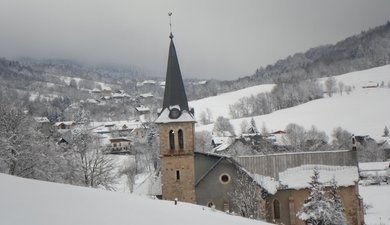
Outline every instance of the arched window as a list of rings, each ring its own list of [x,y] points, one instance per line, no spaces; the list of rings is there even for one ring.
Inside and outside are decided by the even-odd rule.
[[[273,202],[273,209],[274,215],[274,219],[280,219],[280,204],[278,200],[276,198]]]
[[[179,146],[181,151],[182,150],[184,149],[184,142],[183,131],[180,129],[178,132]]]
[[[169,134],[169,138],[170,150],[174,150],[175,148],[175,138],[174,131],[172,130],[170,130]]]

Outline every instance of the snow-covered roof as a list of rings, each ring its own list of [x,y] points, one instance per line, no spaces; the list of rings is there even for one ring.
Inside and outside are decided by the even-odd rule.
[[[319,181],[326,185],[330,183],[333,178],[336,180],[338,186],[349,186],[354,185],[359,179],[358,168],[353,166],[338,166],[318,165],[304,165],[297,167],[288,169],[284,171],[279,173],[279,181],[284,188],[291,189],[301,189],[309,187],[309,183],[313,174],[314,169],[318,169],[316,170],[319,171]]]
[[[157,119],[156,118],[155,123],[164,123],[181,122],[193,122],[195,123],[196,121],[193,116],[192,114],[185,110],[181,111],[181,115],[176,119],[171,119],[169,116],[170,110],[167,108],[165,108],[161,113]]]
[[[124,94],[120,93],[116,93],[112,94],[112,97],[115,98],[124,98],[125,97]]]
[[[273,178],[268,176],[264,176],[257,174],[252,175],[252,177],[255,182],[262,187],[269,193],[273,195],[276,193],[280,185],[280,183]]]
[[[151,93],[143,93],[145,94],[140,94],[140,97],[145,98],[153,97],[153,94]]]
[[[217,146],[213,149],[212,150],[213,153],[216,153],[227,150],[232,144],[232,141],[227,141]]]
[[[38,123],[49,123],[50,122],[48,118],[46,117],[34,117],[34,120]]]
[[[131,130],[136,128],[141,127],[142,123],[141,122],[136,120],[131,120],[133,121],[120,121],[100,122],[92,122],[90,126],[95,127],[91,130],[95,133],[109,133],[113,131],[122,130]]]
[[[384,162],[369,162],[359,163],[359,170],[362,171],[370,171],[383,170],[390,169],[390,162],[388,161]]]
[[[54,126],[58,126],[62,124],[67,125],[68,126],[76,124],[75,123],[75,121],[59,121],[61,122],[56,122],[54,125]]]
[[[97,104],[100,102],[98,100],[92,99],[86,99],[86,101],[85,102],[93,104]]]
[[[148,112],[151,110],[149,108],[144,106],[145,105],[141,105],[136,107],[135,107],[137,111],[142,112]]]
[[[136,86],[140,87],[147,84],[152,84],[153,85],[157,83],[156,81],[152,80],[146,80],[142,82],[137,82]]]
[[[214,143],[214,144],[219,145],[224,143],[229,142],[230,138],[231,137],[213,137],[212,139]]]

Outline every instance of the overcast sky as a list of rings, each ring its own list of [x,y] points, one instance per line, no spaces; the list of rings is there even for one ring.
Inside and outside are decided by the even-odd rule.
[[[349,36],[386,23],[390,18],[390,0],[384,0],[244,0],[91,0],[0,0],[0,57],[15,58],[25,56],[35,58],[54,58],[71,59],[91,63],[105,63],[117,65],[132,65],[143,69],[151,76],[165,76],[169,42],[169,21],[168,12],[173,11],[172,19],[174,38],[183,76],[187,78],[213,78],[222,80],[231,79],[253,74],[256,68],[270,64],[291,54],[304,51],[312,47],[325,44],[333,44]]]

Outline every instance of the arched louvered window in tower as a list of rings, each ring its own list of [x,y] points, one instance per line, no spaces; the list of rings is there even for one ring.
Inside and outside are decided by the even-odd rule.
[[[169,140],[170,150],[172,150],[172,152],[175,148],[175,135],[173,130],[170,130],[169,135]]]
[[[178,137],[180,150],[183,150],[184,148],[184,142],[183,131],[180,129],[178,132]]]

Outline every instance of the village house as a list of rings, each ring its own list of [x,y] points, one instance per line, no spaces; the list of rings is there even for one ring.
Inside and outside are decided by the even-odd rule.
[[[61,122],[57,122],[53,125],[58,129],[56,130],[67,130],[71,129],[76,125],[75,121],[59,121]]]
[[[130,140],[126,138],[119,137],[117,138],[111,138],[109,139],[110,143],[108,150],[110,154],[130,154],[131,152],[131,140]]]

